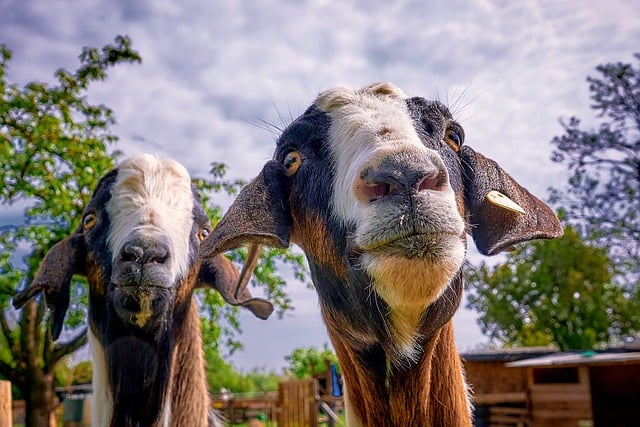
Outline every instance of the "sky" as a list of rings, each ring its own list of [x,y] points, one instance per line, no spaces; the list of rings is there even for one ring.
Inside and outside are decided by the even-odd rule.
[[[128,35],[143,59],[142,64],[122,64],[110,70],[106,81],[91,86],[89,100],[112,107],[117,123],[111,130],[120,137],[117,147],[127,156],[147,152],[176,159],[187,167],[192,176],[206,176],[213,161],[228,164],[228,178],[252,179],[271,156],[275,145],[274,127],[283,128],[309,106],[320,91],[336,85],[360,87],[381,79],[393,82],[409,95],[441,100],[448,105],[465,130],[466,144],[496,161],[527,189],[546,200],[549,186],[562,186],[568,177],[562,166],[551,162],[552,138],[564,133],[560,121],[577,115],[586,127],[597,122],[590,107],[587,76],[596,76],[595,66],[610,62],[633,62],[632,53],[640,51],[640,0],[528,1],[455,0],[417,1],[307,1],[133,0],[0,0],[0,40],[14,52],[7,72],[8,81],[22,85],[34,80],[51,82],[56,69],[76,70],[82,46],[100,47],[114,41],[116,35]],[[293,280],[289,290],[295,309],[280,319],[259,320],[247,313],[241,314],[243,348],[226,359],[245,372],[254,368],[279,371],[288,364],[283,357],[299,347],[321,347],[330,343],[320,317],[316,293]],[[454,319],[458,349],[467,352],[487,343],[476,323],[477,314],[462,307]],[[0,205],[0,220],[16,216],[16,209]],[[482,260],[469,241],[469,257],[473,263]],[[230,200],[219,200],[226,208]]]

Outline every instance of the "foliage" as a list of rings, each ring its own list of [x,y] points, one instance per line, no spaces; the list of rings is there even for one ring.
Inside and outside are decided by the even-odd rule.
[[[468,269],[469,295],[468,307],[480,313],[479,323],[484,334],[492,340],[509,346],[556,345],[562,350],[573,349],[591,349],[609,344],[613,340],[637,330],[640,326],[640,312],[624,290],[612,281],[611,263],[605,250],[585,243],[574,228],[567,226],[563,238],[549,241],[537,241],[527,245],[522,245],[508,255],[505,263],[491,268],[483,262],[480,267]]]
[[[596,130],[583,130],[579,119],[573,116],[567,123],[562,122],[566,134],[554,138],[552,142],[555,146],[551,160],[567,165],[571,174],[568,184],[564,189],[552,189],[552,201],[565,210],[568,221],[584,230],[583,234],[603,247],[607,247],[617,269],[625,274],[629,284],[637,283],[640,277],[640,264],[636,261],[640,256],[640,68],[629,64],[619,62],[600,65],[596,68],[600,76],[587,78],[593,102],[591,106],[597,113],[601,122]],[[640,61],[640,52],[633,56]]]
[[[305,348],[297,348],[289,355],[284,358],[291,364],[286,370],[299,379],[311,378],[315,375],[326,372],[329,368],[331,364],[338,366],[338,362],[337,357],[333,351],[331,351],[326,344],[322,350],[313,347]]]
[[[239,372],[230,364],[216,354],[209,358],[207,369],[207,378],[212,392],[218,393],[223,389],[233,393],[261,392],[277,390],[281,377],[275,373],[257,369],[247,372]]]

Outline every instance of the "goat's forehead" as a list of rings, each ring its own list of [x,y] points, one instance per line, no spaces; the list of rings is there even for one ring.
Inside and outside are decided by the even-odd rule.
[[[448,109],[438,101],[430,101],[420,97],[409,98],[398,88],[392,84],[383,82],[373,84],[357,90],[340,87],[333,88],[321,93],[313,105],[330,118],[330,135],[329,141],[332,152],[341,156],[347,153],[335,153],[338,151],[362,150],[364,146],[372,147],[381,146],[391,147],[397,144],[404,145],[422,145],[417,135],[425,136],[442,134],[445,128],[453,119]],[[348,147],[338,147],[345,143],[356,146]]]
[[[134,233],[143,233],[150,237],[162,234],[169,241],[171,254],[174,254],[172,266],[176,274],[184,273],[188,268],[191,231],[194,223],[194,196],[189,175],[182,165],[172,159],[159,159],[152,155],[146,154],[123,161],[116,169],[117,173],[110,190],[110,198],[105,208],[110,220],[110,228],[108,232],[107,241],[114,258]]]
[[[188,172],[181,164],[174,160],[170,159],[160,159],[152,155],[145,154],[140,156],[131,158],[124,161],[117,167],[118,175],[111,192],[123,191],[134,192],[142,195],[151,194],[161,189],[165,186],[169,185],[182,188],[185,193],[190,193],[190,177]]]

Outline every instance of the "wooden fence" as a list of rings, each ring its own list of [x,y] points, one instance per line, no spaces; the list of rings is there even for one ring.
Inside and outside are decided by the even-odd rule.
[[[0,380],[0,427],[8,427],[12,426],[13,422],[12,415],[12,404],[11,387],[11,383],[7,381]]]
[[[318,394],[318,385],[316,380],[311,379],[305,380],[295,380],[280,382],[279,387],[278,408],[277,421],[278,427],[318,427],[318,407],[316,401],[316,397]]]

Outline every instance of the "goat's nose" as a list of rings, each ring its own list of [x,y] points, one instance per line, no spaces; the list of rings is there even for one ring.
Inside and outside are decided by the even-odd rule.
[[[154,263],[159,264],[164,264],[168,258],[169,252],[167,245],[162,242],[151,242],[145,243],[138,241],[133,241],[125,244],[123,248],[121,257],[124,262],[134,262],[140,264]]]
[[[365,167],[359,175],[354,186],[355,197],[364,202],[372,202],[394,194],[417,193],[424,191],[441,191],[447,186],[448,176],[443,163],[430,160],[422,161],[401,159],[386,159],[376,167]]]

